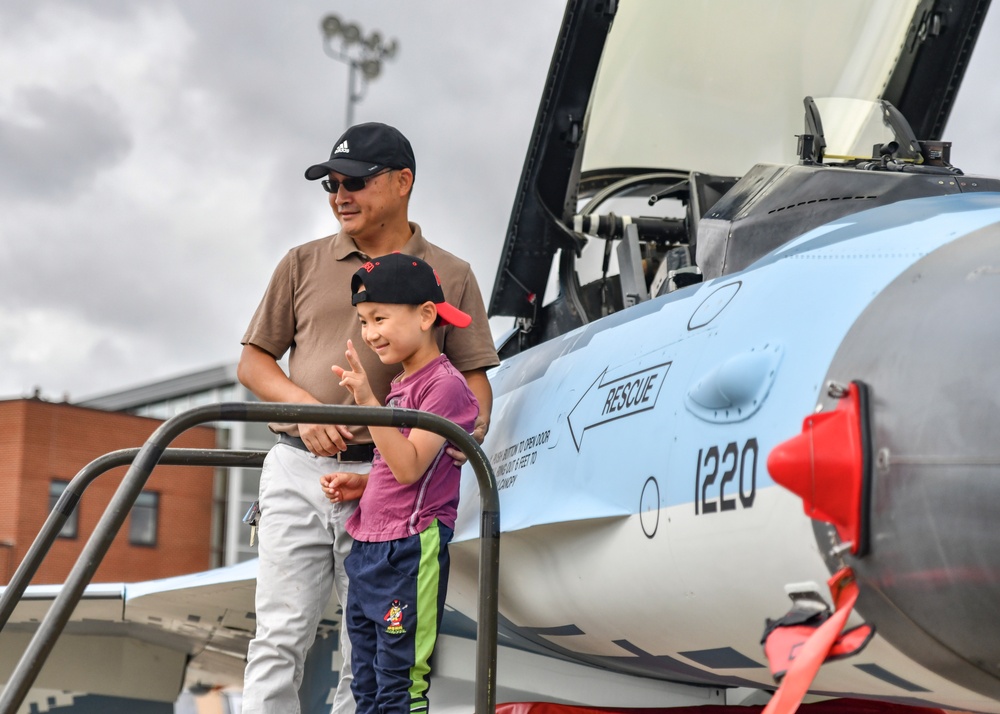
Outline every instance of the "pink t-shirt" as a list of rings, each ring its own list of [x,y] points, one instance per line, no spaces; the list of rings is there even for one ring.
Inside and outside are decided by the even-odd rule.
[[[375,542],[401,539],[423,532],[435,519],[454,529],[459,498],[460,469],[445,452],[447,441],[426,472],[415,483],[403,485],[398,482],[376,448],[368,483],[357,509],[347,522],[346,529],[357,541]],[[457,371],[444,354],[404,380],[393,381],[385,406],[431,412],[454,422],[471,434],[479,411],[478,403],[461,373]],[[401,428],[404,436],[409,434],[410,428]]]

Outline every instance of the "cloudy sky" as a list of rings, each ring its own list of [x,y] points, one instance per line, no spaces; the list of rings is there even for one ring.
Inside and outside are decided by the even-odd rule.
[[[305,166],[326,158],[346,119],[347,66],[324,55],[319,24],[331,12],[398,41],[401,48],[355,109],[356,121],[384,121],[398,126],[414,144],[419,172],[410,214],[434,241],[470,260],[488,299],[522,162],[563,9],[563,0],[510,0],[499,4],[460,0],[300,0],[284,3],[255,0],[5,0],[0,6],[0,361],[0,399],[30,395],[36,386],[46,398],[73,400],[237,359],[240,338],[278,258],[292,246],[337,230],[321,188],[301,178]],[[1000,174],[1000,89],[991,73],[1000,62],[1000,10],[993,10],[945,138],[954,142],[953,161],[968,172]]]

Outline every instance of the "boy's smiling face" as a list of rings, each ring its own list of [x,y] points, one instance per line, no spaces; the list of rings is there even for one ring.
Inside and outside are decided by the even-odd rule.
[[[406,373],[411,373],[421,367],[439,354],[433,334],[433,328],[436,317],[436,309],[431,301],[420,305],[407,305],[369,302],[361,302],[357,306],[363,339],[384,364],[402,364]]]

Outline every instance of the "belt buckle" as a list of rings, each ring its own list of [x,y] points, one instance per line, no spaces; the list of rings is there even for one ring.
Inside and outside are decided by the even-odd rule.
[[[370,459],[364,458],[360,451],[367,445],[361,444],[348,444],[343,451],[337,452],[336,457],[339,463],[364,463]],[[346,455],[351,452],[357,455],[353,457]]]

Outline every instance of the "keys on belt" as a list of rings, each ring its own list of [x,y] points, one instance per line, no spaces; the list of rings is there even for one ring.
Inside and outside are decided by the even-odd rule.
[[[371,462],[374,455],[374,444],[349,444],[346,449],[337,455],[338,460],[344,462]],[[259,501],[255,500],[243,518],[243,523],[250,526],[250,547],[254,545],[261,515]],[[301,438],[280,433],[278,442],[302,450],[308,451]]]
[[[251,530],[250,535],[250,546],[253,547],[261,513],[259,505],[259,501],[255,500],[250,507],[243,519],[243,523],[250,526]]]

